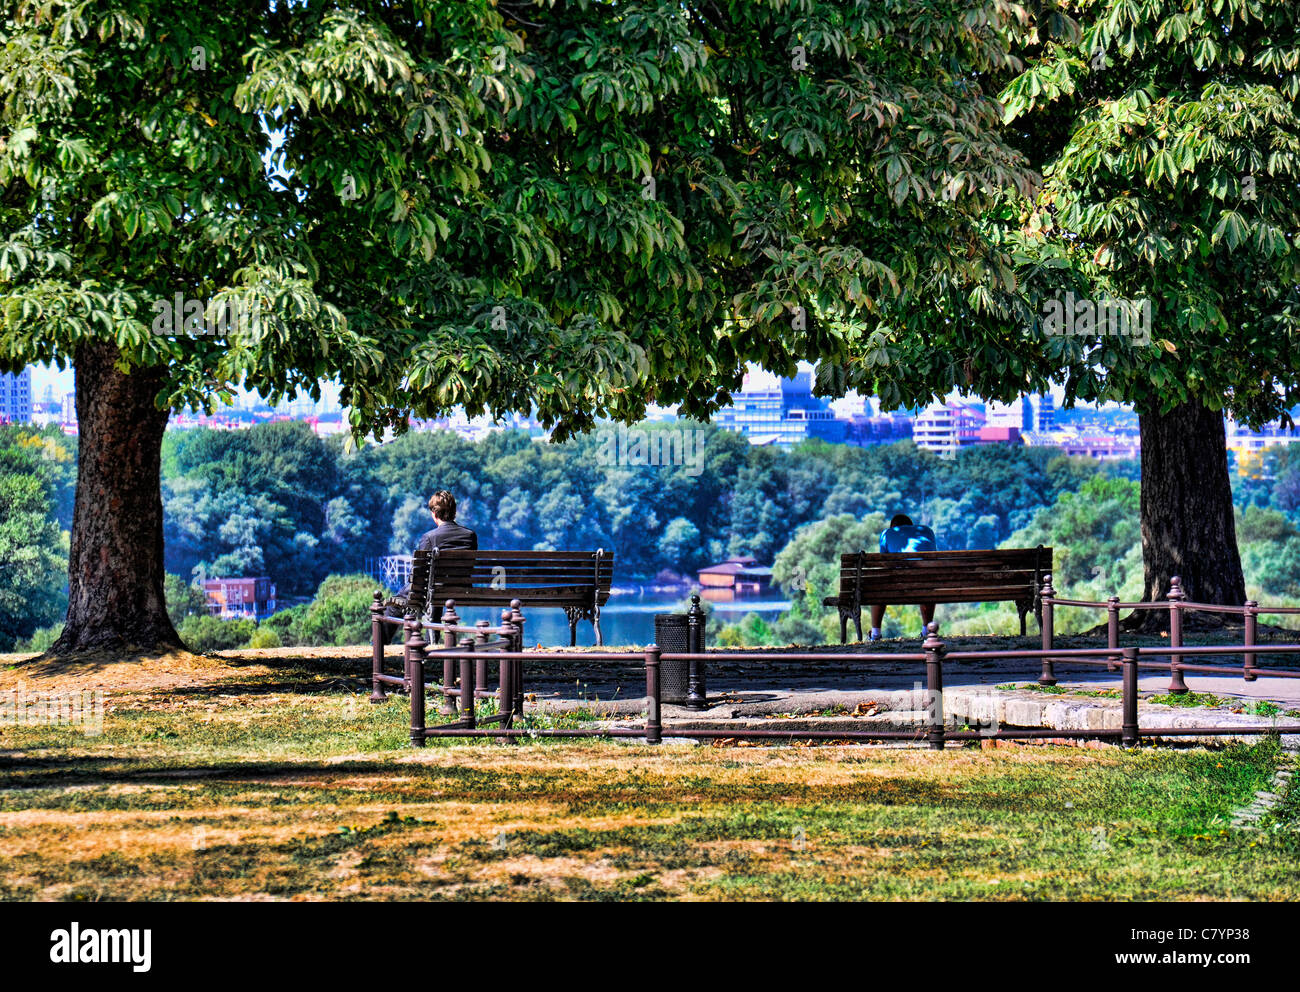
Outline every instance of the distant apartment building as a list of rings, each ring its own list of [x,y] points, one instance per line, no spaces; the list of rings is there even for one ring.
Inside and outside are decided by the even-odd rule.
[[[259,620],[275,612],[276,606],[276,587],[267,576],[251,578],[221,578],[206,580],[203,584],[209,614],[225,618],[245,617]]]
[[[32,422],[31,368],[25,368],[22,372],[15,374],[6,373],[0,374],[0,423],[18,424]]]
[[[1053,430],[1055,425],[1055,414],[1054,401],[1050,393],[1048,394],[1036,394],[1025,399],[1030,403],[1033,415],[1032,429],[1040,432]]]
[[[721,428],[743,434],[751,444],[793,446],[811,438],[818,438],[833,443],[845,441],[848,423],[838,419],[825,401],[811,394],[811,372],[801,372],[791,378],[780,378],[764,372],[752,372],[745,375],[741,391],[733,394],[732,404],[715,414],[714,421]]]
[[[1101,461],[1113,461],[1140,458],[1140,440],[1137,434],[1097,434],[1060,430],[1056,431],[1034,431],[1026,432],[1023,439],[1025,443],[1033,446],[1058,448],[1064,455],[1089,457]]]
[[[851,420],[855,417],[870,417],[876,412],[873,408],[870,398],[861,396],[855,392],[850,392],[844,397],[830,401],[828,405],[837,418],[847,421]]]
[[[76,407],[76,393],[74,391],[65,393],[62,403],[62,423],[66,425],[76,425],[78,422]]]
[[[932,405],[920,413],[913,422],[912,438],[918,448],[932,452],[942,457],[952,457],[963,447],[979,442],[979,431],[984,425],[984,415],[967,404],[955,401],[941,405]]]
[[[1127,460],[1140,458],[1140,438],[1136,435],[1080,435],[1076,437],[1065,437],[1058,445],[1064,454],[1074,456],[1083,456],[1103,461]]]
[[[862,446],[877,444],[888,444],[911,439],[913,435],[913,422],[910,416],[900,413],[873,416],[853,415],[847,419],[845,442],[851,444]]]
[[[1230,459],[1240,476],[1263,477],[1267,475],[1262,456],[1266,449],[1300,442],[1300,435],[1293,429],[1283,428],[1277,420],[1256,430],[1245,427],[1229,417],[1225,419],[1225,440]]]
[[[31,421],[35,426],[60,425],[62,416],[62,403],[55,397],[52,385],[47,384],[42,398],[38,400],[33,400]]]
[[[986,425],[977,430],[975,443],[982,444],[1017,444],[1021,442],[1021,428],[1017,426],[990,426]]]
[[[1035,430],[1035,412],[1033,404],[1027,395],[1009,404],[990,402],[985,406],[985,428],[1014,428],[1020,432]]]

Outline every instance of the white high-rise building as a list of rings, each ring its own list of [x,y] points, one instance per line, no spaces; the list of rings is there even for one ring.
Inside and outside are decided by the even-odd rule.
[[[913,440],[918,448],[931,451],[943,457],[951,457],[963,446],[976,443],[983,418],[977,411],[962,403],[954,402],[940,405],[932,405],[916,417],[913,426]]]
[[[1008,404],[993,402],[987,403],[985,426],[1001,428],[1016,428],[1022,430],[1033,430],[1033,407],[1028,397],[1023,397]]]
[[[32,418],[31,370],[29,366],[18,374],[0,373],[0,422],[13,423],[30,423]]]
[[[829,406],[837,418],[847,420],[854,416],[870,416],[874,412],[867,398],[860,396],[854,392],[850,392],[844,397],[830,402]]]
[[[1036,394],[1030,398],[1034,415],[1032,429],[1038,431],[1050,431],[1054,429],[1054,400],[1050,393],[1045,394]]]

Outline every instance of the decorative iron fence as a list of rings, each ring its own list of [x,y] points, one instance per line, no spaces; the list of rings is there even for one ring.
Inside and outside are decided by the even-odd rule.
[[[372,609],[372,703],[385,700],[384,685],[397,686],[410,695],[410,744],[416,748],[437,737],[560,738],[643,738],[647,744],[659,744],[665,735],[689,739],[885,741],[926,741],[931,749],[943,749],[946,743],[988,739],[1117,739],[1124,747],[1138,747],[1142,737],[1210,736],[1300,733],[1300,725],[1177,727],[1140,727],[1138,716],[1138,669],[1169,670],[1181,680],[1182,671],[1241,675],[1245,678],[1300,678],[1300,672],[1261,668],[1251,662],[1240,667],[1187,664],[1182,657],[1240,654],[1252,645],[1183,646],[1179,642],[1148,649],[1148,655],[1169,657],[1168,661],[1144,660],[1142,648],[1110,644],[1105,648],[1053,649],[1050,644],[1050,603],[1044,602],[1044,650],[949,651],[938,635],[938,624],[931,623],[920,653],[865,652],[851,656],[861,664],[913,662],[926,666],[926,720],[915,730],[786,730],[665,728],[662,717],[661,665],[665,661],[698,661],[699,655],[662,652],[656,644],[640,651],[522,651],[524,616],[518,599],[505,611],[499,627],[459,625],[452,600],[447,602],[440,623],[386,616],[378,594]],[[947,730],[942,702],[944,661],[977,661],[993,659],[1042,660],[1044,684],[1056,685],[1055,665],[1098,667],[1121,672],[1121,728],[1072,730],[1045,728],[987,731]],[[514,727],[515,719],[523,715],[523,670],[526,663],[626,663],[643,660],[646,684],[646,718],[642,728],[540,729]],[[403,677],[384,673],[384,649],[390,626],[401,623],[405,632]],[[763,663],[825,662],[824,652],[764,652]],[[432,689],[442,694],[442,715],[458,717],[454,722],[427,725],[426,691]],[[742,652],[711,652],[704,656],[711,662],[753,662],[755,655]],[[499,701],[499,713],[484,719],[476,714],[475,700],[494,695]],[[499,662],[498,688],[494,692],[486,688],[489,659]],[[426,665],[442,661],[442,684],[426,683]],[[1293,654],[1300,652],[1300,644],[1269,644],[1268,653]],[[442,647],[430,647],[425,631],[441,634]]]
[[[1088,601],[1056,598],[1051,575],[1046,575],[1040,596],[1042,607],[1042,646],[1044,651],[1051,651],[1054,638],[1054,606],[1064,606],[1107,610],[1107,648],[1116,649],[1119,645],[1119,610],[1167,610],[1169,615],[1169,649],[1182,648],[1183,615],[1188,612],[1205,612],[1242,615],[1243,619],[1243,644],[1234,650],[1218,652],[1243,655],[1243,680],[1254,682],[1261,674],[1256,664],[1257,624],[1259,615],[1277,615],[1300,614],[1300,607],[1262,607],[1253,599],[1240,606],[1188,602],[1179,576],[1172,576],[1167,600],[1147,602],[1121,602],[1119,597],[1111,597],[1105,602]],[[1179,695],[1189,692],[1182,673],[1196,669],[1177,661],[1184,652],[1162,649],[1147,650],[1170,656],[1171,674],[1169,693]],[[1056,685],[1051,656],[1044,656],[1040,685]],[[1273,654],[1275,646],[1269,645],[1268,651]],[[1296,677],[1294,672],[1283,677]]]

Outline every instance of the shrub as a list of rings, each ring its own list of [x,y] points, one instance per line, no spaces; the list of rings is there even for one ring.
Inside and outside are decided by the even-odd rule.
[[[275,630],[265,627],[259,627],[253,634],[246,646],[254,649],[278,647],[282,646],[281,638]]]
[[[724,625],[718,633],[717,642],[719,646],[737,646],[744,647],[769,646],[776,643],[772,627],[757,614],[748,612],[738,623]]]
[[[59,623],[36,629],[30,638],[17,641],[14,646],[14,651],[18,653],[34,652],[39,653],[46,653],[62,633],[63,624]]]
[[[277,612],[263,620],[260,625],[259,630],[274,632],[279,639],[282,646],[295,646],[301,643],[298,634],[301,620],[307,613],[311,604],[300,604],[291,608]]]
[[[367,643],[370,639],[370,607],[376,587],[375,580],[363,575],[332,576],[326,578],[319,587],[315,598],[292,624],[292,632],[298,644],[314,646],[341,646]]]
[[[185,617],[178,629],[180,636],[193,652],[200,653],[238,648],[248,643],[257,628],[253,620],[244,618],[226,619],[206,615]]]

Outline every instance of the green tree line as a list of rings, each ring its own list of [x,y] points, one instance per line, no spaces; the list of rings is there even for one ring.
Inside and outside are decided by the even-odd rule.
[[[865,447],[810,442],[792,449],[752,446],[737,434],[693,422],[642,425],[648,449],[698,452],[702,457],[665,464],[633,464],[599,431],[558,444],[532,439],[524,431],[502,431],[473,442],[450,432],[413,432],[389,443],[346,453],[341,439],[318,439],[305,424],[284,421],[235,432],[200,430],[167,434],[163,464],[167,571],[180,575],[271,576],[283,596],[309,595],[328,575],[359,570],[367,556],[409,552],[433,522],[426,504],[431,492],[445,487],[458,497],[458,521],[476,530],[483,548],[555,550],[604,547],[616,553],[616,582],[691,574],[699,566],[741,553],[771,562],[800,526],[838,515],[908,512],[933,525],[944,548],[992,547],[1100,471],[1132,478],[1136,466],[1107,467],[1049,449],[978,445],[947,461],[907,443]],[[680,440],[688,432],[694,437],[677,449],[653,439]]]
[[[690,577],[699,566],[739,553],[774,562],[774,579],[792,599],[792,610],[773,625],[752,617],[719,632],[724,643],[808,642],[833,636],[837,619],[820,601],[834,591],[839,553],[874,546],[887,518],[900,511],[934,527],[942,548],[1053,546],[1057,589],[1078,598],[1139,597],[1142,579],[1137,465],[1063,456],[1053,449],[997,445],[973,446],[946,460],[904,443],[863,447],[812,442],[790,449],[755,446],[717,427],[685,422],[641,425],[646,440],[698,432],[679,464],[631,464],[600,431],[558,444],[503,430],[475,442],[446,431],[409,433],[389,443],[350,450],[340,438],[319,438],[302,422],[278,422],[240,431],[171,431],[164,443],[163,472],[168,613],[189,644],[198,648],[358,643],[368,637],[366,607],[377,584],[358,574],[366,557],[407,552],[433,523],[425,505],[431,491],[447,487],[459,497],[459,519],[479,532],[480,546],[507,549],[608,548],[616,553],[616,582]],[[53,642],[66,606],[65,568],[76,472],[76,441],[52,428],[0,427],[0,557],[8,565],[0,579],[0,643],[41,649]],[[1265,454],[1260,478],[1235,477],[1239,540],[1250,594],[1264,603],[1300,600],[1300,455],[1280,447]],[[194,581],[201,576],[271,576],[282,598],[307,600],[258,624],[209,618]],[[943,608],[945,630],[989,633],[1015,630],[1015,613],[1008,604]],[[893,610],[887,617],[886,634],[920,633],[915,610]],[[1090,625],[1067,614],[1061,623]]]

